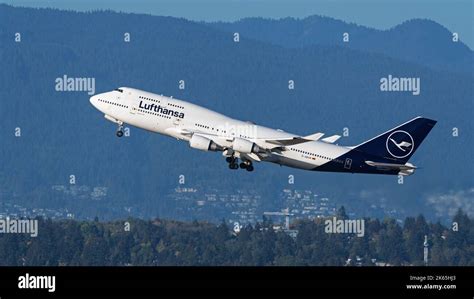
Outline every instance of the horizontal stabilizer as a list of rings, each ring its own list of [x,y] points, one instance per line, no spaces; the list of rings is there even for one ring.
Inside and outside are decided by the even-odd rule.
[[[415,169],[417,169],[417,167],[410,163],[403,164],[383,163],[376,162],[370,161],[364,161],[367,165],[375,167],[380,170],[399,170],[399,174],[402,175],[409,175],[413,174]]]
[[[369,161],[365,161],[365,163],[371,166],[383,168],[396,169],[404,170],[409,169],[416,169],[417,167],[410,163],[402,164],[383,163]]]
[[[330,136],[322,139],[321,141],[328,143],[333,143],[342,137],[339,135],[332,135],[334,136]]]

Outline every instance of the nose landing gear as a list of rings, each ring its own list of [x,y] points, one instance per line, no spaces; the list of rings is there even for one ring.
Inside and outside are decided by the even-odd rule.
[[[118,137],[122,137],[124,135],[123,128],[123,122],[120,122],[116,132],[116,136]]]

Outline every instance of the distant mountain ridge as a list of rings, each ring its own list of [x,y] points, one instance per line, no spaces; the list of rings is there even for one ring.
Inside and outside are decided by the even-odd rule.
[[[263,41],[290,48],[306,47],[315,45],[336,46],[341,46],[364,51],[383,54],[394,58],[413,62],[441,70],[447,70],[457,72],[472,72],[474,65],[474,52],[462,42],[462,35],[457,42],[453,42],[453,35],[448,29],[436,22],[425,19],[413,19],[404,22],[387,30],[379,30],[341,21],[336,19],[315,15],[303,19],[287,18],[279,19],[247,18],[234,22],[217,22],[208,24],[213,28],[229,32],[238,32],[241,36]],[[348,33],[348,42],[344,42],[344,33]]]

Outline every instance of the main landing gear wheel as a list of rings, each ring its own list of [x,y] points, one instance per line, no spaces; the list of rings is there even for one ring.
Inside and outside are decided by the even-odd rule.
[[[231,157],[227,157],[226,160],[229,164],[229,168],[232,169],[237,169],[239,168],[238,159],[233,156],[229,156]]]
[[[240,165],[239,165],[241,169],[245,169],[250,172],[251,171],[255,170],[254,169],[252,164],[251,161],[247,161],[240,163]]]

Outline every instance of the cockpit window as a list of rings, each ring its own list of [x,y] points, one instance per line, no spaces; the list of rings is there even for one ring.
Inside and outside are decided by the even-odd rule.
[[[118,88],[113,90],[123,93],[123,90]]]

